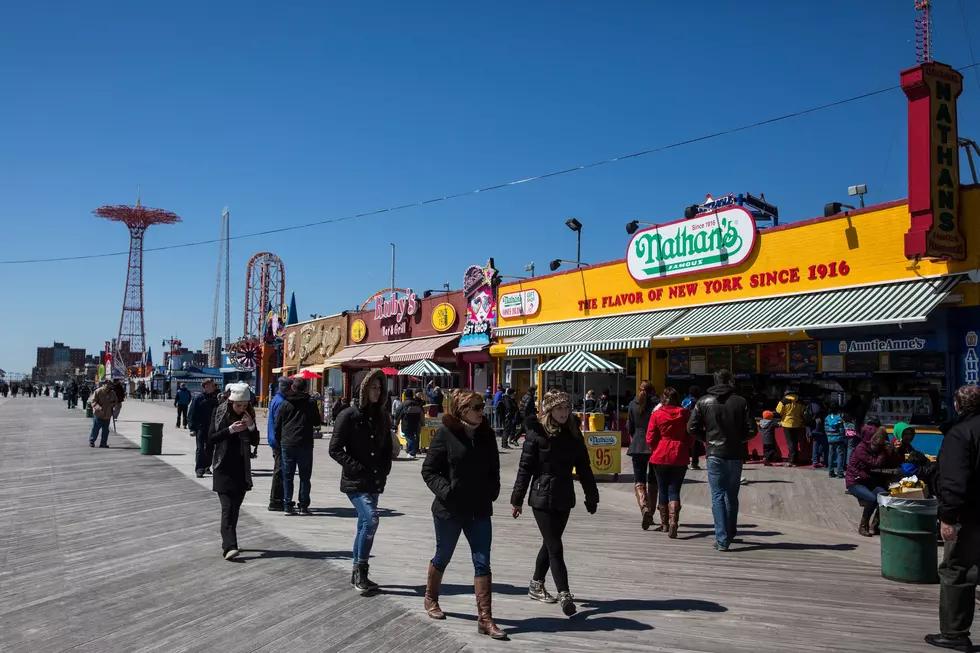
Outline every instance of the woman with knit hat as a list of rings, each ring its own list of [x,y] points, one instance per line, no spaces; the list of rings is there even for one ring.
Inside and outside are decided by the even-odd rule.
[[[526,435],[516,480],[511,497],[512,515],[515,519],[521,515],[523,500],[530,486],[531,490],[528,501],[544,541],[536,557],[534,573],[529,588],[529,598],[547,603],[555,603],[556,599],[546,591],[544,584],[546,573],[551,570],[558,592],[558,602],[565,616],[575,615],[576,609],[569,587],[567,571],[563,555],[562,535],[576,500],[571,470],[576,470],[585,494],[585,506],[590,513],[595,514],[600,497],[591,468],[591,461],[576,417],[572,416],[570,396],[558,390],[550,390],[543,396],[541,417],[531,416],[525,420]]]
[[[228,397],[216,407],[208,431],[207,441],[214,449],[212,464],[213,490],[218,494],[221,505],[222,556],[227,560],[235,559],[240,553],[237,537],[237,525],[241,506],[247,491],[252,489],[250,462],[250,447],[258,442],[258,431],[256,426],[254,409],[249,404],[250,392],[246,383],[234,383],[226,387]]]
[[[361,380],[359,402],[345,409],[338,415],[329,447],[329,455],[342,466],[340,488],[354,506],[358,517],[353,552],[352,587],[363,595],[377,591],[380,587],[369,579],[369,559],[379,521],[378,503],[392,466],[391,420],[382,400],[386,379],[385,373],[380,369],[373,369]]]
[[[466,388],[451,393],[448,412],[442,418],[443,425],[435,432],[421,470],[422,477],[435,497],[432,504],[436,549],[428,568],[424,606],[429,618],[446,619],[438,603],[443,574],[451,559],[460,535],[465,535],[470,547],[474,570],[474,586],[478,611],[477,632],[495,639],[506,639],[506,634],[494,623],[491,606],[492,582],[490,563],[492,533],[491,518],[494,503],[500,492],[499,456],[494,431],[484,414],[486,399]]]

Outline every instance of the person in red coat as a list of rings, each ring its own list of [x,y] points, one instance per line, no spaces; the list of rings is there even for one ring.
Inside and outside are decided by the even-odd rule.
[[[690,418],[690,411],[682,407],[679,395],[674,388],[666,388],[663,393],[660,406],[651,416],[646,437],[651,453],[650,461],[654,468],[658,485],[658,509],[661,515],[661,521],[668,524],[668,536],[676,539],[679,515],[681,508],[680,491],[686,472],[694,439],[687,431],[687,425]]]

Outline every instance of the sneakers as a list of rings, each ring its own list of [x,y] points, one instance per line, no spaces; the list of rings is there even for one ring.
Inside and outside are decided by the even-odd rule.
[[[376,592],[380,589],[379,585],[369,579],[369,567],[368,563],[358,563],[353,576],[353,588],[362,595],[366,595]]]
[[[268,507],[268,511],[273,512],[284,512],[284,504],[281,502],[270,502]]]
[[[96,446],[94,442],[89,442],[89,446],[92,448],[94,448]]]
[[[199,478],[204,478],[204,472],[200,470],[199,470],[197,471],[196,472],[196,477]]]
[[[722,552],[728,552],[730,548],[726,545],[716,542],[714,546],[717,551]]]
[[[100,443],[99,448],[105,448],[107,449],[111,447],[107,444],[101,444]]]
[[[558,601],[562,611],[565,615],[570,617],[577,613],[577,609],[573,601],[573,597],[569,591],[559,592]]]
[[[223,555],[224,559],[229,561],[234,559],[238,557],[240,554],[239,548],[233,547],[226,551]]]
[[[558,600],[547,592],[543,581],[538,581],[532,580],[529,585],[528,596],[533,600],[548,604],[554,604],[558,602]]]
[[[829,477],[832,478],[837,478],[838,476],[836,472],[834,471],[830,471],[829,473]]]
[[[296,515],[296,511],[293,504],[285,504],[283,509],[284,511],[284,515],[289,516]]]
[[[298,509],[298,514],[302,516],[312,516],[313,514],[307,506],[300,506]]]

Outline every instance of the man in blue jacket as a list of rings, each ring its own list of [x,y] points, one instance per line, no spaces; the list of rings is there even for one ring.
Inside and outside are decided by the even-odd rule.
[[[190,391],[186,388],[186,384],[180,384],[174,399],[174,406],[177,407],[177,415],[176,428],[181,428],[181,422],[183,416],[183,424],[184,428],[188,428],[188,412],[192,397]]]
[[[196,456],[195,469],[197,478],[201,478],[210,470],[214,447],[208,443],[209,430],[213,417],[214,412],[219,403],[217,389],[213,380],[205,379],[201,384],[202,392],[193,398],[190,404],[187,422],[190,434],[196,438]]]
[[[275,437],[275,420],[281,405],[286,401],[287,395],[291,391],[293,382],[289,377],[280,377],[278,384],[278,391],[270,403],[268,411],[267,441],[273,452],[274,459],[272,484],[270,494],[270,503],[267,510],[280,512],[284,512],[284,497],[282,477],[282,467],[281,448]]]

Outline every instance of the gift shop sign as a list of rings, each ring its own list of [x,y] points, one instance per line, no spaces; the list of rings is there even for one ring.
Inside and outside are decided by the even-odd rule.
[[[962,261],[966,256],[966,243],[960,228],[960,191],[958,143],[957,98],[961,94],[963,75],[945,64],[930,62],[902,72],[901,85],[908,99],[908,144],[910,229],[905,236],[905,253],[908,258],[944,258]]]
[[[540,295],[537,290],[529,289],[515,293],[510,293],[502,295],[499,302],[500,316],[505,319],[509,319],[523,317],[529,317],[537,314],[540,309],[541,304]]]
[[[747,260],[755,247],[757,231],[753,217],[746,209],[736,206],[728,206],[693,218],[657,226],[636,232],[630,241],[627,250],[627,266],[632,277],[639,282],[737,265]]]

